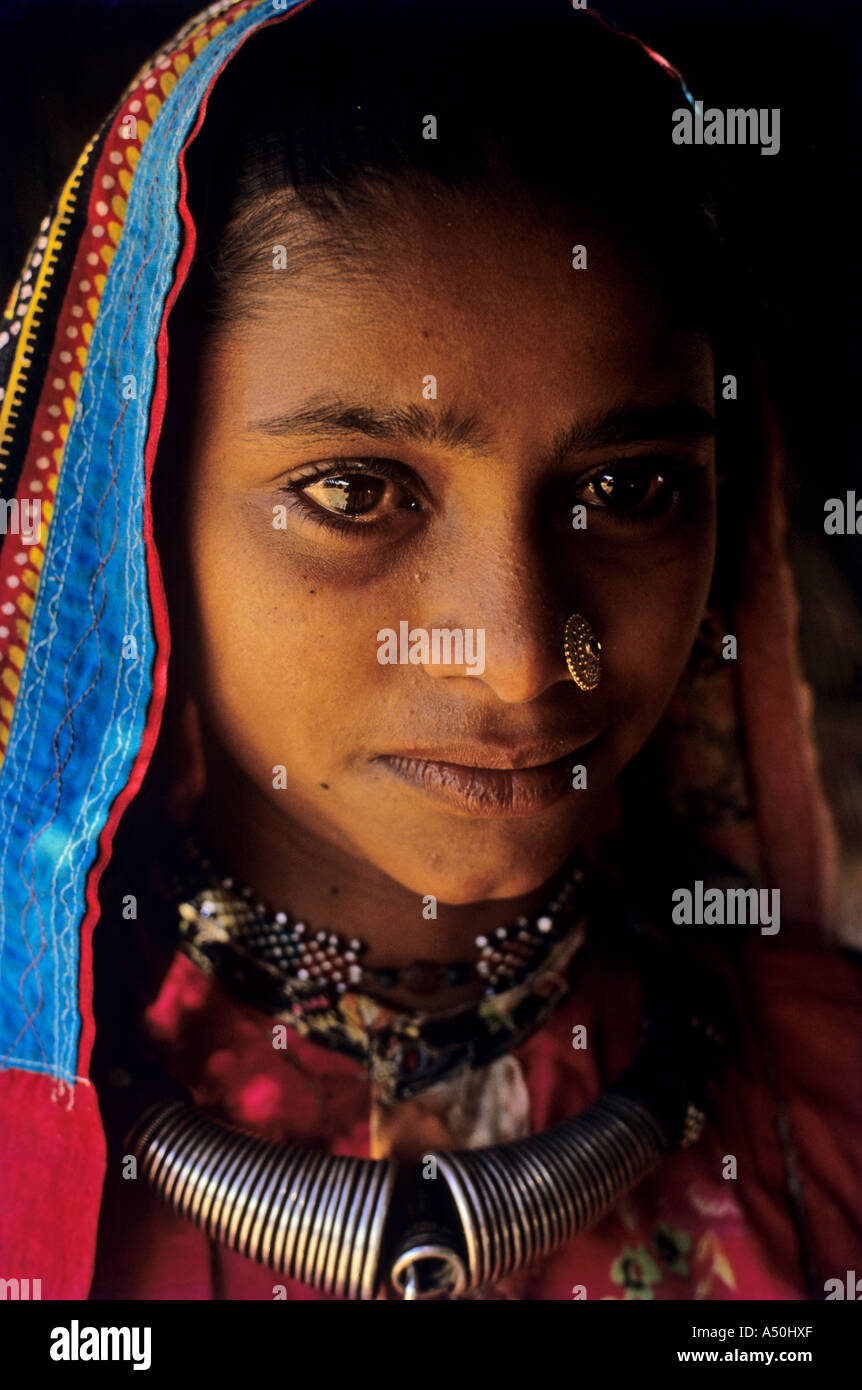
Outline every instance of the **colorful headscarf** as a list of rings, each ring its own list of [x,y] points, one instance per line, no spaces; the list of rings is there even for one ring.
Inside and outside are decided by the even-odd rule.
[[[0,1089],[4,1186],[16,1223],[2,1239],[6,1275],[49,1187],[53,1197],[54,1296],[86,1296],[86,1278],[73,1247],[82,1228],[96,1229],[105,1145],[89,1070],[94,1037],[91,942],[98,913],[98,887],[119,821],[140,787],[158,737],[165,701],[170,644],[165,595],[153,536],[150,483],[166,403],[168,316],[190,268],[196,235],[185,197],[183,153],[203,122],[208,94],[233,54],[262,26],[287,21],[308,0],[224,0],[193,20],[138,74],[80,159],[39,233],[8,305],[0,334],[0,488],[19,519],[38,501],[41,514],[36,539],[7,530],[0,551]],[[824,923],[835,851],[815,772],[809,698],[799,675],[792,584],[784,552],[780,443],[772,426],[768,466],[749,551],[744,602],[732,617],[713,614],[713,630],[737,633],[740,659],[687,673],[663,727],[676,805],[703,804],[710,777],[729,776],[710,762],[714,729],[734,746],[743,804],[732,816],[700,817],[699,831],[717,848],[782,891],[785,917]]]

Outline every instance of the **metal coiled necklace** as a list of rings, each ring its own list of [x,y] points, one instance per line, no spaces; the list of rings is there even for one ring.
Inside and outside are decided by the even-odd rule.
[[[431,1151],[409,1169],[391,1162],[338,1155],[265,1140],[207,1116],[183,1098],[162,1099],[147,1109],[127,1135],[126,1151],[136,1155],[141,1176],[166,1204],[226,1247],[325,1294],[347,1299],[458,1299],[527,1268],[601,1219],[672,1150],[694,1144],[702,1132],[707,1089],[717,1074],[723,1042],[701,977],[685,970],[674,952],[647,930],[628,923],[627,940],[639,959],[644,991],[644,1038],[632,1063],[588,1109],[538,1135],[459,1153]]]

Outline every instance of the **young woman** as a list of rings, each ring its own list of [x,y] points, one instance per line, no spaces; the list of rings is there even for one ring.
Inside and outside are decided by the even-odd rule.
[[[2,904],[3,1273],[41,1269],[43,1298],[819,1298],[862,1254],[859,971],[828,939],[833,836],[815,770],[783,542],[780,439],[762,398],[740,273],[721,237],[710,188],[719,151],[674,143],[675,113],[691,104],[678,73],[636,40],[565,4],[436,7],[416,21],[402,6],[240,2],[209,9],[139,74],[76,168],[39,236],[9,310],[2,445],[6,497],[42,504],[38,538],[7,534],[2,548]],[[51,1228],[36,1219],[46,1189],[54,1194]]]

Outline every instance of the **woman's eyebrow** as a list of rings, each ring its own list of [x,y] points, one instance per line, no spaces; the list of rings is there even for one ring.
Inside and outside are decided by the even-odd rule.
[[[494,432],[481,427],[475,415],[459,413],[451,407],[433,408],[413,402],[399,406],[377,408],[363,404],[345,402],[339,399],[317,397],[302,404],[296,410],[249,422],[245,429],[252,433],[263,433],[271,437],[297,436],[317,434],[362,434],[370,438],[395,442],[406,439],[429,444],[475,452],[488,449],[494,441]]]
[[[276,437],[328,434],[360,435],[394,443],[405,439],[470,452],[484,452],[494,445],[496,437],[494,430],[482,426],[476,414],[460,414],[451,407],[435,408],[414,403],[381,408],[329,398],[315,397],[291,411],[248,422],[246,432]],[[714,436],[716,425],[713,415],[690,399],[680,398],[659,405],[624,404],[579,420],[556,432],[548,452],[548,462],[559,461],[571,452],[586,452],[614,446],[661,441],[694,443]]]
[[[681,397],[672,401],[655,405],[625,404],[576,422],[570,427],[556,432],[546,462],[557,463],[573,452],[584,453],[617,446],[663,442],[697,443],[715,436],[717,423],[711,413],[689,398]]]

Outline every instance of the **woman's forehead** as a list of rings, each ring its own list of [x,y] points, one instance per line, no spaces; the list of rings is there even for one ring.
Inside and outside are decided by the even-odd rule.
[[[389,413],[403,401],[428,401],[438,415],[458,398],[464,416],[503,417],[518,399],[616,404],[621,399],[662,395],[665,383],[697,397],[705,372],[711,380],[711,354],[702,336],[680,330],[653,288],[594,246],[597,268],[585,273],[574,270],[564,236],[535,244],[528,261],[500,246],[477,258],[477,241],[393,250],[385,267],[350,268],[345,274],[270,274],[271,289],[266,302],[244,323],[240,302],[236,318],[217,335],[207,361],[218,358],[223,385],[217,385],[210,367],[204,375],[204,390],[241,425],[292,412],[295,422],[320,395]]]
[[[512,208],[495,196],[423,196],[412,190],[389,217],[390,200],[384,195],[377,218],[367,210],[360,224],[340,213],[324,219],[292,208],[280,225],[268,215],[257,227],[251,219],[246,229],[251,248],[243,265],[228,269],[219,282],[226,305],[224,329],[214,340],[222,351],[270,352],[277,345],[302,342],[305,349],[326,338],[326,351],[356,353],[356,341],[343,335],[361,331],[364,352],[387,351],[392,357],[444,353],[457,358],[463,346],[474,356],[478,339],[505,356],[527,344],[533,353],[551,352],[586,339],[593,345],[652,338],[664,349],[673,308],[641,247],[607,219],[593,212],[559,209],[542,214],[527,201]]]

